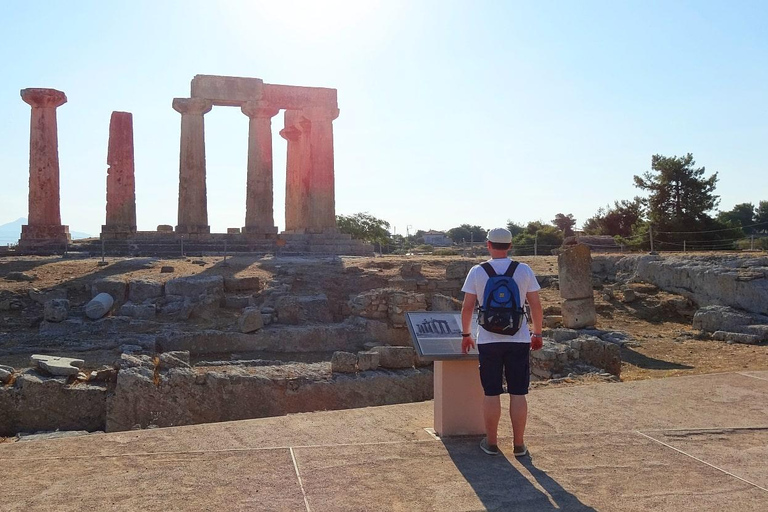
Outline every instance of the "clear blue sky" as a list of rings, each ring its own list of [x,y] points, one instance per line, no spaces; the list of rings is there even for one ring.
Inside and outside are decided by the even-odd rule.
[[[631,177],[650,169],[651,154],[694,154],[698,164],[718,173],[722,211],[738,203],[768,200],[765,146],[768,138],[768,2],[581,1],[527,2],[385,0],[381,1],[136,1],[126,2],[3,2],[0,29],[0,225],[27,214],[29,108],[18,96],[23,87],[52,87],[66,92],[69,102],[58,110],[62,221],[74,230],[98,234],[104,221],[108,122],[113,109],[134,113],[138,225],[145,230],[176,222],[180,115],[171,108],[172,97],[189,97],[189,82],[196,73],[259,77],[270,83],[338,88],[341,116],[335,121],[337,214],[365,211],[389,221],[398,233],[419,229],[448,229],[464,222],[489,227],[508,221],[552,220],[557,212],[572,213],[580,225],[602,205],[639,194]],[[214,231],[244,225],[248,119],[236,108],[217,107],[206,116],[209,221]],[[283,116],[273,118],[275,165],[275,219],[283,228],[285,142],[278,135]]]

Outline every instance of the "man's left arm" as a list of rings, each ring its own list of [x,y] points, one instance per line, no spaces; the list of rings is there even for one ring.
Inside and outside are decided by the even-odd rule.
[[[526,299],[530,307],[531,319],[533,324],[531,336],[531,350],[537,350],[542,348],[543,342],[542,336],[543,320],[543,314],[542,307],[538,291],[534,291],[526,293]]]

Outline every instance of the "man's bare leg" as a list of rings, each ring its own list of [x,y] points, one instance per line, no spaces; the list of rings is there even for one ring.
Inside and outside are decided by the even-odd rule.
[[[509,411],[513,430],[514,446],[522,446],[524,443],[524,435],[527,418],[527,402],[526,395],[510,395],[510,407]],[[487,418],[486,420],[486,429],[487,427]]]
[[[501,414],[501,407],[500,396],[485,396],[483,404],[484,418],[486,434],[488,444],[493,445],[497,445],[497,436],[498,426]]]

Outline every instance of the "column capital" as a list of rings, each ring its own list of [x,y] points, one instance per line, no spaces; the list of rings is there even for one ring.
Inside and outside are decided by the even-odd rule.
[[[258,100],[256,101],[246,101],[241,107],[241,112],[251,118],[271,118],[278,114],[279,109],[273,106],[268,102],[264,100]]]
[[[301,110],[301,116],[311,121],[332,121],[339,117],[340,109],[333,107],[310,107]]]
[[[202,115],[208,112],[212,109],[212,101],[202,98],[174,98],[172,105],[173,109],[182,114],[193,114]]]
[[[22,100],[34,108],[55,108],[62,105],[68,101],[64,92],[53,89],[41,88],[27,88],[21,90],[20,93]]]

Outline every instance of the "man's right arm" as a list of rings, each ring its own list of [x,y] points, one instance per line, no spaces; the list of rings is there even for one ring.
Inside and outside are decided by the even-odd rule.
[[[477,299],[477,295],[467,292],[465,292],[461,311],[462,333],[469,333],[471,336],[462,336],[462,352],[466,354],[470,348],[475,348],[475,341],[471,334],[472,321],[472,317]]]

